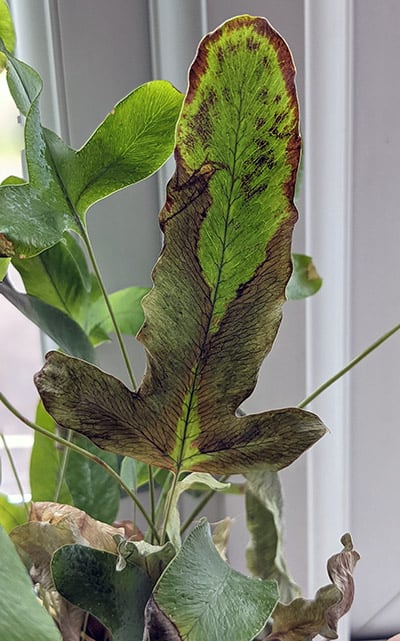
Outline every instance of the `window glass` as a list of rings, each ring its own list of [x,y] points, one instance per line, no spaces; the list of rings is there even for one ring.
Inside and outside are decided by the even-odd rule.
[[[37,400],[37,394],[32,381],[32,374],[40,368],[41,358],[41,351],[39,330],[9,303],[4,297],[0,296],[0,348],[1,352],[0,365],[0,390],[28,418],[33,419]],[[23,129],[18,112],[9,93],[5,73],[0,75],[0,182],[10,175],[22,175],[21,152],[23,145]],[[33,437],[32,431],[12,415],[4,406],[0,404],[0,433],[4,435],[12,456],[25,493],[29,496],[29,460]],[[1,475],[0,492],[9,496],[12,501],[20,501],[17,484],[6,454],[2,440],[0,440]],[[18,289],[22,289],[21,282],[14,270],[10,269],[10,278]]]

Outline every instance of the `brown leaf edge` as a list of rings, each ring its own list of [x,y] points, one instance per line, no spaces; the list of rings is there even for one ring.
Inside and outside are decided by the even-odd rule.
[[[328,639],[338,639],[337,628],[339,619],[348,612],[352,604],[355,592],[353,574],[354,568],[360,557],[359,553],[354,549],[350,534],[346,533],[341,539],[343,550],[329,559],[327,563],[327,571],[332,583],[319,589],[313,600],[297,598],[287,605],[280,603],[276,607],[272,616],[273,622],[269,634],[264,637],[264,641],[309,641],[319,634]]]

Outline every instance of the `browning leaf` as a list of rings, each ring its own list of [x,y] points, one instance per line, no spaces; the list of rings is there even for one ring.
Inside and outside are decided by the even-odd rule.
[[[253,391],[262,361],[271,348],[280,324],[286,286],[291,272],[291,234],[298,215],[293,200],[300,147],[294,65],[286,44],[265,19],[241,16],[227,22],[203,40],[189,74],[189,85],[177,130],[176,171],[169,184],[166,203],[159,217],[164,236],[164,248],[153,272],[154,287],[143,300],[145,322],[137,337],[147,349],[147,371],[138,392],[134,394],[116,379],[84,363],[53,352],[35,381],[46,407],[60,425],[81,432],[103,448],[178,472],[196,471],[220,474],[243,472],[252,467],[274,470],[287,466],[323,435],[326,429],[316,415],[294,408],[280,409],[244,417],[236,415],[239,406]]]
[[[344,547],[342,551],[329,559],[327,564],[328,574],[333,584],[322,587],[316,594],[314,600],[308,600],[301,598],[297,598],[287,605],[278,603],[273,613],[273,623],[271,633],[265,638],[269,641],[309,641],[319,634],[329,639],[337,639],[337,622],[350,608],[353,600],[354,592],[353,570],[360,556],[353,548],[352,540],[349,534],[345,534],[341,540]]]

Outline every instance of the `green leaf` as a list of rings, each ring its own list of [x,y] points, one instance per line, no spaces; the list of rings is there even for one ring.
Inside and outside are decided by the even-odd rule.
[[[147,607],[147,629],[149,636],[144,638],[152,641],[158,638],[179,639],[186,641],[218,641],[222,638],[238,641],[251,641],[263,628],[275,606],[278,596],[275,583],[246,577],[228,566],[221,558],[212,541],[209,527],[204,518],[186,540],[180,551],[164,572],[154,590],[153,599]],[[156,636],[160,631],[160,623],[166,619],[170,622],[170,627],[175,629],[175,636],[168,637]]]
[[[15,527],[23,523],[27,520],[27,513],[24,505],[20,504],[10,503],[7,496],[3,494],[0,494],[0,526],[8,533]]]
[[[59,497],[56,495],[58,490],[61,470],[60,452],[59,447],[51,438],[45,436],[39,432],[35,432],[33,445],[30,462],[30,483],[32,498],[33,501],[58,501],[65,504],[72,504],[72,498],[64,479],[61,485]],[[52,434],[56,434],[56,425],[54,421],[44,408],[42,402],[39,402],[36,412],[35,422]]]
[[[113,554],[79,545],[67,545],[56,551],[52,561],[52,571],[54,582],[58,591],[69,601],[92,614],[112,632],[113,641],[143,641],[144,611],[145,605],[152,591],[153,583],[143,571],[137,567],[128,564],[123,571],[117,571],[116,566],[118,557]]]
[[[156,171],[166,160],[173,149],[175,124],[181,107],[182,96],[170,83],[163,81],[153,81],[135,90],[117,105],[79,152],[71,149],[54,133],[42,127],[40,122],[39,101],[42,85],[40,77],[32,68],[16,59],[0,44],[0,49],[8,57],[8,79],[10,90],[18,107],[26,117],[25,130],[25,149],[29,180],[27,184],[8,184],[0,187],[0,256],[25,258],[34,256],[59,242],[65,231],[70,230],[82,235],[85,224],[85,213],[89,206],[101,198],[145,178]]]
[[[48,304],[62,311],[78,322],[81,310],[84,306],[89,293],[90,285],[90,280],[87,263],[83,252],[74,237],[70,234],[66,233],[61,241],[49,249],[30,259],[13,259],[13,264],[20,273],[27,293]]]
[[[0,0],[0,37],[9,51],[13,51],[15,46],[15,32],[13,24],[11,15],[8,4],[5,0]],[[6,58],[4,54],[0,53],[0,72],[5,68],[6,64]]]
[[[0,281],[2,281],[6,275],[7,273],[11,258],[0,258]]]
[[[190,73],[190,82],[177,130],[176,171],[168,186],[167,202],[159,217],[165,236],[164,247],[153,273],[154,289],[143,299],[146,321],[138,335],[148,354],[147,372],[138,393],[133,393],[117,380],[96,369],[53,353],[35,380],[46,407],[60,424],[85,434],[103,448],[175,471],[198,471],[219,474],[242,472],[254,466],[275,470],[286,467],[326,432],[317,416],[292,407],[248,416],[237,416],[237,409],[253,390],[262,361],[271,348],[280,324],[286,286],[291,272],[290,240],[297,214],[292,200],[299,154],[298,113],[292,58],[286,45],[265,19],[245,16],[233,18],[202,41]]]
[[[95,361],[94,351],[89,339],[78,324],[68,316],[58,309],[47,304],[30,295],[24,294],[16,291],[6,279],[0,283],[0,293],[31,321],[35,324],[63,350],[67,353],[83,358],[89,361]]]
[[[26,184],[26,180],[20,177],[12,175],[11,175],[6,178],[0,183],[1,186],[6,185],[15,185]]]
[[[167,81],[156,80],[140,86],[118,103],[81,149],[76,152],[67,147],[53,133],[48,139],[64,184],[75,208],[81,216],[92,204],[116,191],[150,176],[164,163],[173,150],[176,121],[182,104],[182,95]]]
[[[93,518],[110,524],[115,520],[119,508],[120,494],[120,488],[118,482],[110,477],[101,465],[89,460],[76,452],[70,450],[67,461],[65,478],[75,506],[83,510]],[[116,470],[118,469],[118,461],[116,455],[101,450],[87,439],[75,434],[73,439],[76,444],[92,453]]]
[[[296,300],[305,298],[313,295],[322,287],[322,280],[318,274],[314,265],[311,257],[299,254],[292,254],[293,266],[293,272],[286,289],[286,295],[289,300]]]
[[[32,588],[32,582],[13,545],[4,530],[0,526],[0,596],[1,630],[2,637],[8,641],[39,641],[61,641],[61,637],[51,617],[40,604]]]
[[[246,490],[246,507],[247,525],[250,535],[250,541],[246,550],[247,567],[253,575],[263,579],[275,580],[278,584],[280,599],[283,603],[289,602],[300,595],[300,590],[289,575],[284,557],[283,548],[282,506],[283,502],[281,484],[277,473],[265,471],[249,471],[246,476],[248,482]]]
[[[26,116],[25,127],[25,152],[29,178],[29,183],[19,184],[8,184],[0,186],[0,255],[20,258],[32,256],[60,241],[65,230],[69,229],[80,232],[79,223],[71,209],[61,184],[46,142],[45,132],[40,123],[39,98],[42,88],[40,76],[29,66],[19,61],[6,51],[0,42],[0,49],[8,56],[7,77],[11,93],[19,110]]]
[[[148,293],[149,289],[142,287],[131,287],[117,291],[109,295],[110,302],[122,333],[135,336],[139,330],[143,323],[144,315],[141,303],[143,296]],[[85,320],[87,331],[91,336],[108,335],[115,330],[114,329],[108,310],[102,297],[89,307],[88,314]]]
[[[136,491],[137,489],[137,480],[136,461],[129,457],[124,457],[122,461],[120,471],[120,475],[123,481],[131,490]]]

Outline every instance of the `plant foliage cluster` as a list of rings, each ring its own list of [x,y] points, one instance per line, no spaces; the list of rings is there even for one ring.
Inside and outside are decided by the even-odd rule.
[[[36,430],[30,472],[32,496],[28,519],[22,506],[12,506],[2,495],[0,586],[1,635],[9,641],[48,641],[111,638],[115,641],[194,641],[272,639],[299,641],[321,634],[335,639],[338,619],[349,609],[353,596],[352,570],[358,558],[349,536],[343,538],[343,550],[328,561],[329,583],[310,600],[304,600],[287,572],[282,551],[280,470],[293,462],[326,432],[320,418],[298,407],[245,415],[239,408],[254,388],[261,363],[274,344],[285,300],[312,295],[321,284],[309,257],[291,255],[291,235],[298,215],[293,200],[300,153],[299,118],[292,57],[286,44],[265,19],[246,15],[231,19],[202,40],[190,70],[188,91],[184,97],[167,81],[152,81],[138,88],[117,104],[81,149],[75,150],[41,124],[39,102],[42,86],[39,74],[11,54],[13,43],[4,30],[2,47],[10,91],[25,121],[27,181],[11,176],[0,186],[0,292],[57,343],[59,349],[50,353],[35,380],[41,399],[34,424],[26,419],[1,395],[2,402]],[[159,219],[165,243],[153,273],[153,289],[135,286],[109,295],[105,290],[88,233],[85,214],[94,203],[153,174],[174,151],[176,166]],[[231,569],[226,559],[229,518],[212,527],[199,515],[214,492],[244,492],[250,538],[247,554],[250,577]],[[129,375],[129,386],[96,367],[96,347],[115,333]],[[125,346],[126,336],[135,337],[145,348],[148,368],[138,387]],[[142,532],[135,523],[116,523],[121,486],[146,524]],[[199,503],[187,520],[181,523],[179,498],[189,490]],[[27,293],[17,292],[6,275],[10,261],[21,275]],[[231,474],[244,474],[245,484],[228,483]],[[142,507],[143,487],[149,491],[150,509]],[[1,20],[12,33],[7,10]]]

